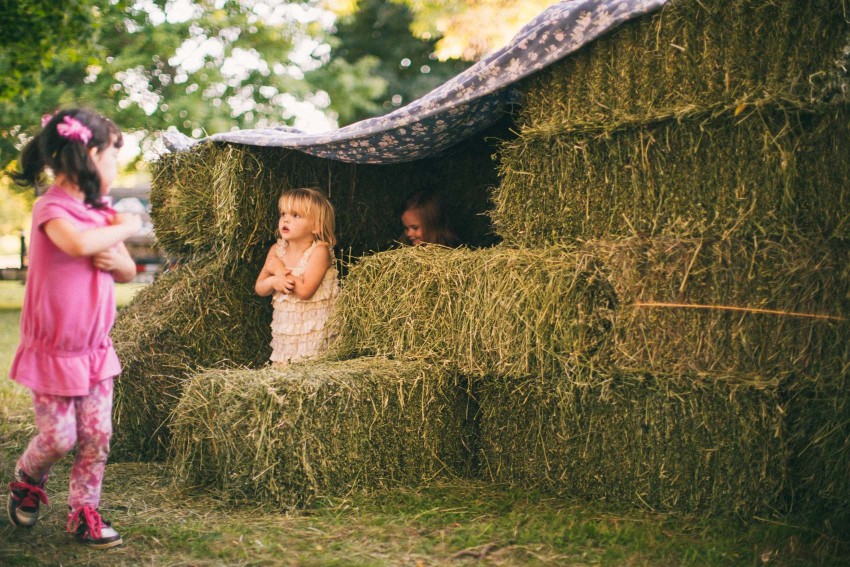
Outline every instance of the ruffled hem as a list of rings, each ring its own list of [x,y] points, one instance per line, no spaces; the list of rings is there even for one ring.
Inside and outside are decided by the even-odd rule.
[[[291,311],[275,310],[272,317],[271,328],[273,333],[292,335],[297,335],[322,330],[325,326],[331,311],[331,306],[326,306],[320,309],[315,309],[307,311]]]
[[[290,360],[295,360],[314,356],[325,349],[331,337],[329,329],[324,328],[307,332],[299,332],[294,334],[278,333],[273,333],[271,342],[272,354],[270,358],[272,362],[280,362]]]
[[[288,335],[273,335],[271,343],[272,350],[272,354],[270,358],[271,362],[282,362],[298,360],[315,356],[327,346],[328,338],[328,334],[323,330],[322,330],[296,336]]]
[[[69,355],[68,353],[58,354],[47,351],[27,348],[22,345],[18,348],[10,370],[9,376],[17,383],[39,393],[60,396],[72,397],[89,395],[91,386],[96,383],[117,376],[121,371],[121,365],[111,341],[107,339],[101,347],[79,354]]]

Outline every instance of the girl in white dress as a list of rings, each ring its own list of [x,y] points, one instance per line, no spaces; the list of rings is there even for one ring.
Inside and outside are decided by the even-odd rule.
[[[324,349],[329,338],[326,324],[335,299],[339,292],[338,274],[335,265],[333,247],[336,242],[334,234],[334,209],[324,194],[312,189],[294,189],[283,192],[279,200],[278,240],[270,249],[255,285],[255,292],[262,297],[272,295],[273,312],[271,362],[276,366],[314,356]]]

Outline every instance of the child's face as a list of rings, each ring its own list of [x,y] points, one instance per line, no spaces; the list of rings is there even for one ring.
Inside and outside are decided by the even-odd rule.
[[[100,151],[96,148],[89,149],[90,156],[100,177],[101,183],[101,194],[107,194],[118,173],[118,158],[119,148],[115,145],[114,140],[110,140],[110,145]]]
[[[315,237],[315,223],[311,220],[303,216],[297,211],[282,210],[279,217],[278,228],[281,238],[288,241],[301,240],[313,240]]]
[[[405,235],[413,246],[415,246],[423,243],[423,229],[420,215],[417,210],[413,209],[404,212],[400,218],[405,230]]]

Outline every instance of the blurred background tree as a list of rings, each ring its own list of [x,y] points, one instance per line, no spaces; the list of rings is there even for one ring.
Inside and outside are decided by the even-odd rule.
[[[362,101],[345,100],[345,85],[336,84],[339,75],[316,69],[314,81],[330,93],[340,126],[385,113],[409,103],[436,88],[468,67],[472,62],[455,59],[439,60],[435,54],[436,37],[421,38],[414,36],[411,29],[415,17],[406,5],[388,0],[360,0],[336,4],[337,21],[332,40],[331,63],[343,62],[347,65],[362,65],[372,67],[375,77],[380,79],[385,86],[381,93],[364,105],[359,105]]]
[[[310,131],[325,130],[390,111],[425,94],[464,69],[485,52],[500,46],[552,0],[257,0],[0,0],[0,168],[12,168],[24,142],[36,131],[42,114],[63,107],[82,104],[112,117],[127,134],[129,148],[140,148],[133,165],[143,169],[145,153],[155,147],[157,131],[174,129],[195,137],[233,129],[287,125]],[[0,184],[0,193],[7,191],[6,184]]]
[[[478,60],[485,54],[506,44],[523,26],[548,7],[562,0],[393,0],[394,2],[408,6],[414,15],[410,30],[417,36],[426,40],[434,40],[434,55],[440,60],[459,59],[469,61]]]

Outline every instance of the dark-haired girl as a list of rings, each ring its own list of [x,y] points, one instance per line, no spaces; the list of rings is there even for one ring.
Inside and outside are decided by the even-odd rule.
[[[436,244],[451,247],[459,246],[459,241],[449,222],[438,195],[434,192],[424,191],[415,193],[407,198],[403,204],[400,217],[404,230],[404,237],[414,246],[427,243]]]
[[[10,520],[19,527],[30,528],[38,521],[40,503],[49,503],[44,487],[52,466],[76,446],[76,455],[70,474],[68,530],[81,542],[99,549],[122,544],[121,536],[97,512],[112,428],[111,422],[113,379],[122,370],[109,336],[115,317],[114,281],[127,282],[135,276],[135,264],[122,242],[141,228],[140,216],[115,213],[105,196],[117,174],[118,153],[123,140],[120,130],[110,120],[84,109],[67,109],[42,119],[42,129],[23,149],[19,172],[14,177],[19,184],[37,186],[48,169],[53,175],[53,182],[33,207],[29,264],[21,321],[21,340],[10,370],[10,378],[31,390],[38,432],[16,464],[15,479],[9,485],[7,509]]]

